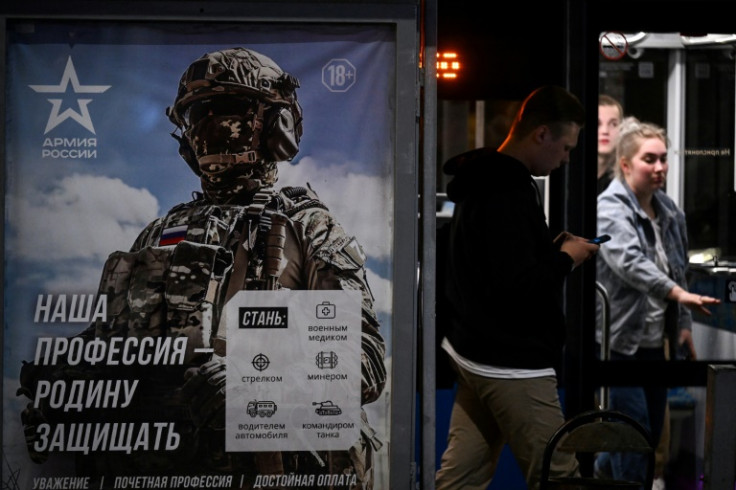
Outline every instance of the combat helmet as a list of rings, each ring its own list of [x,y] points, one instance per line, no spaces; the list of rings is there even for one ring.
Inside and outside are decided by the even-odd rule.
[[[192,63],[181,77],[176,98],[172,106],[166,109],[169,120],[178,128],[171,134],[180,142],[180,154],[196,174],[202,178],[203,186],[215,190],[232,186],[234,176],[240,191],[244,180],[251,179],[259,181],[252,185],[273,184],[276,179],[276,162],[289,161],[297,154],[302,133],[302,112],[295,93],[300,84],[297,78],[285,72],[269,57],[249,49],[239,47],[207,53]]]

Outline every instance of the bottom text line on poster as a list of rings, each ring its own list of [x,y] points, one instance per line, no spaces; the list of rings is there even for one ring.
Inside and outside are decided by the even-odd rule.
[[[149,476],[122,476],[114,477],[113,489],[170,489],[174,488],[189,489],[200,489],[233,488],[234,480],[234,475],[177,475],[169,476],[165,475]],[[252,488],[291,488],[319,486],[326,486],[352,488],[357,482],[357,475],[335,474],[277,474],[273,475],[257,475]],[[34,477],[32,490],[92,490],[90,477]]]

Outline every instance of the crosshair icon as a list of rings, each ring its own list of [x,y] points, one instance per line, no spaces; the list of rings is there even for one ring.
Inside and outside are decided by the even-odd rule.
[[[262,354],[258,354],[252,359],[252,364],[255,369],[259,371],[263,371],[269,367],[270,361],[266,355]]]

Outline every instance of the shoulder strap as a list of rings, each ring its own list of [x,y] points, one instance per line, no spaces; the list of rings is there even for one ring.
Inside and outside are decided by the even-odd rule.
[[[298,186],[296,187],[286,187],[282,188],[278,197],[284,204],[284,208],[283,212],[290,217],[303,210],[316,207],[329,211],[328,207],[321,201],[314,190],[308,187]]]

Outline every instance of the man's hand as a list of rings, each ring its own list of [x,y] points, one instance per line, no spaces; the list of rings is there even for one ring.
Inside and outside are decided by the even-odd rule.
[[[568,254],[573,260],[573,268],[577,267],[586,261],[595,256],[600,248],[599,245],[591,243],[586,239],[581,237],[576,236],[568,232],[563,232],[555,238],[554,243],[560,245],[560,250]]]

